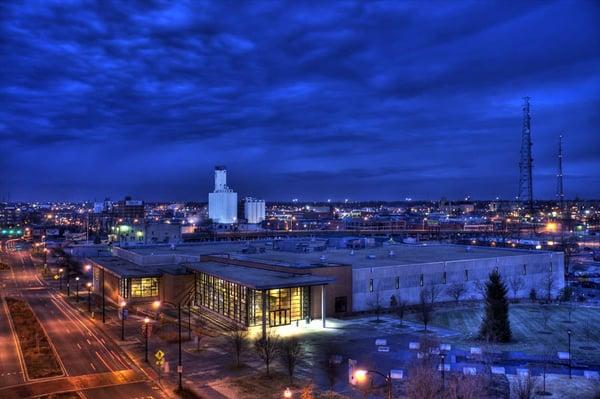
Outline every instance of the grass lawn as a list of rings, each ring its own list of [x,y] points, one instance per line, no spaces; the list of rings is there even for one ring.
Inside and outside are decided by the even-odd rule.
[[[541,354],[548,350],[555,352],[568,350],[568,329],[572,329],[571,346],[574,361],[600,364],[600,308],[593,308],[574,305],[571,314],[571,322],[569,322],[569,307],[565,305],[549,305],[549,318],[545,327],[544,322],[544,313],[541,305],[528,303],[510,304],[510,319],[513,336],[513,343],[498,345],[498,350],[510,350]],[[453,342],[467,346],[478,344],[477,336],[483,312],[483,307],[478,305],[467,307],[458,306],[438,309],[435,313],[431,325],[455,331],[462,335]],[[416,321],[416,314],[411,314],[406,318],[412,321]]]
[[[31,378],[41,378],[62,375],[63,373],[47,338],[43,330],[34,315],[28,304],[24,300],[6,297],[6,301],[9,311],[12,320],[27,369],[28,376]]]

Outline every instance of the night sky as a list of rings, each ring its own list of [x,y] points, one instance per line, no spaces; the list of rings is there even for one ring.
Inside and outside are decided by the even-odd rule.
[[[552,198],[555,194],[556,150],[559,133],[564,133],[566,197],[600,197],[600,1],[402,2],[255,2],[86,2],[41,0],[37,2],[3,1],[0,10],[0,195],[15,200],[89,200],[130,195],[141,199],[206,201],[214,164],[227,164],[230,184],[240,193],[273,200],[378,199],[419,199],[459,198],[469,194],[476,198],[513,198],[517,194],[522,96],[531,95],[535,198]]]

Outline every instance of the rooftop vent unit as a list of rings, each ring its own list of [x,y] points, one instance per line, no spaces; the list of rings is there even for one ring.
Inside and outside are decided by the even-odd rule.
[[[372,254],[368,255],[367,254],[367,259],[375,259],[376,257],[376,255]]]
[[[326,257],[325,255],[321,255],[319,259],[320,259],[321,262],[325,262],[326,261]]]
[[[395,255],[394,251],[392,250],[390,250],[388,254],[389,257],[394,257]]]
[[[471,252],[471,246],[467,246],[466,248],[466,252]]]
[[[352,256],[356,254],[355,253],[353,249],[350,251],[350,255]]]

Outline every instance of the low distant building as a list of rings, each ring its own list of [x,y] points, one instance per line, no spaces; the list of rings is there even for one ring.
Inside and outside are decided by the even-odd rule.
[[[109,237],[114,244],[121,246],[130,246],[156,244],[177,244],[182,242],[181,224],[171,223],[146,222],[135,224],[121,224],[113,227]]]

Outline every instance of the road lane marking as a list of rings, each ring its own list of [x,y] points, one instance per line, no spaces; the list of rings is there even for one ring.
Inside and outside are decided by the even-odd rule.
[[[90,365],[93,369],[95,372],[97,370],[95,366],[94,366],[92,362],[89,363]]]
[[[78,342],[77,345],[80,350],[82,350],[82,348],[80,344]]]
[[[89,339],[86,339],[86,340],[89,345],[93,345],[92,344]]]
[[[99,351],[95,351],[95,353],[99,360],[103,363],[106,368],[112,372],[115,371],[114,369],[110,367],[108,363],[102,358],[98,352]]]

